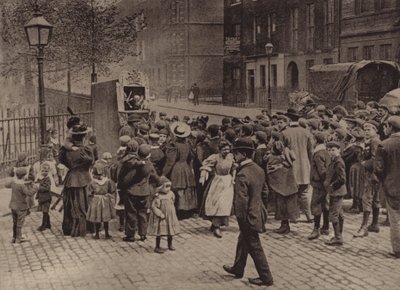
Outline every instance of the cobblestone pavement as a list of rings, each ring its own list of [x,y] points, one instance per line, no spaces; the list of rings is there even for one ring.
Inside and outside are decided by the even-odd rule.
[[[260,287],[248,285],[247,277],[256,277],[256,272],[250,257],[244,279],[234,279],[223,271],[222,266],[233,262],[238,231],[237,223],[232,217],[230,227],[223,230],[223,239],[217,239],[208,231],[209,223],[201,218],[193,218],[182,222],[182,233],[174,239],[177,250],[160,255],[153,252],[154,238],[150,237],[146,242],[125,243],[121,241],[122,233],[116,231],[116,223],[112,224],[112,240],[95,240],[89,235],[85,238],[63,237],[60,228],[62,215],[56,211],[51,212],[53,230],[42,232],[35,231],[41,220],[41,213],[33,212],[28,216],[23,232],[30,241],[20,244],[11,244],[11,216],[4,216],[9,199],[9,191],[0,189],[0,289],[179,289],[260,289]],[[275,283],[272,289],[400,289],[400,261],[389,257],[390,248],[388,227],[382,227],[380,234],[373,234],[361,239],[353,239],[352,234],[358,227],[362,215],[347,215],[344,230],[345,245],[333,248],[324,245],[322,238],[311,242],[306,239],[313,225],[300,222],[291,226],[292,232],[285,237],[271,232],[280,225],[271,217],[267,225],[268,231],[260,236],[273,273]]]

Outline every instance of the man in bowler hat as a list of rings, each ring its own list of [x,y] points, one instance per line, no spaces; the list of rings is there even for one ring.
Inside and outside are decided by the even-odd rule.
[[[239,164],[235,181],[234,190],[235,194],[234,199],[234,204],[235,214],[239,225],[240,233],[238,239],[235,261],[232,267],[225,265],[222,269],[238,278],[242,278],[243,276],[248,254],[252,257],[259,275],[259,278],[249,278],[250,284],[259,285],[265,285],[269,286],[273,285],[273,278],[259,238],[259,233],[265,232],[265,224],[267,216],[266,207],[267,195],[264,190],[265,178],[264,172],[256,163],[252,161],[252,156],[254,152],[254,146],[251,138],[242,137],[237,140],[233,147],[233,152],[237,163]]]

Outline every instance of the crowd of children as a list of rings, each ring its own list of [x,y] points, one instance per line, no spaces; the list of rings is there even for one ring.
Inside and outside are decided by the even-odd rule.
[[[248,118],[223,118],[221,125],[209,124],[206,116],[191,118],[185,116],[182,123],[176,115],[170,119],[161,111],[158,120],[144,120],[136,116],[129,116],[128,121],[120,130],[120,147],[114,157],[108,152],[102,154],[101,159],[93,158],[91,170],[92,180],[87,188],[89,204],[85,214],[88,221],[95,224],[95,239],[99,238],[99,230],[103,222],[106,238],[111,238],[108,223],[118,215],[121,231],[125,229],[125,242],[135,241],[135,233],[138,227],[141,240],[145,240],[147,233],[156,236],[156,253],[162,253],[160,242],[162,236],[168,236],[168,248],[173,251],[172,236],[179,233],[179,219],[186,218],[201,210],[203,195],[208,185],[201,178],[201,170],[207,162],[208,157],[219,152],[219,144],[228,144],[225,149],[239,137],[250,138],[255,145],[254,161],[265,170],[266,178],[265,190],[269,192],[268,207],[282,223],[276,233],[285,234],[290,232],[289,221],[296,221],[299,217],[300,210],[306,215],[307,221],[315,223],[308,240],[329,234],[329,221],[333,224],[334,236],[325,243],[331,245],[343,245],[343,199],[353,199],[352,213],[364,212],[360,228],[353,236],[358,237],[367,236],[369,232],[379,232],[378,220],[383,196],[379,180],[374,173],[375,154],[379,144],[389,135],[385,130],[390,111],[374,102],[365,103],[359,101],[351,114],[340,105],[330,109],[307,98],[299,111],[293,109],[272,115],[264,111],[254,119]],[[51,201],[51,187],[57,179],[53,164],[42,162],[35,167],[41,170],[32,181],[38,183],[37,198],[43,214],[43,222],[39,230],[50,228],[48,209]],[[17,176],[13,189],[13,200],[25,194],[28,198],[22,209],[18,206],[11,207],[15,213],[15,224],[19,227],[28,209],[32,194],[30,184],[21,182],[31,170],[21,156],[13,173]],[[91,136],[89,148],[97,155],[96,139]],[[312,200],[309,206],[305,193],[312,189]],[[299,181],[299,167],[307,177]],[[19,231],[15,232],[13,241],[20,241]],[[369,217],[372,212],[372,224],[368,226]],[[299,153],[299,148],[304,148],[305,154]],[[64,144],[67,150],[74,150]]]

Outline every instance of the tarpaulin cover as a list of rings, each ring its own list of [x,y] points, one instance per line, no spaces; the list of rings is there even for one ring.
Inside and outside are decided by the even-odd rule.
[[[364,60],[356,63],[344,63],[324,65],[316,65],[310,68],[310,91],[314,93],[325,100],[334,99],[341,102],[345,99],[348,90],[356,85],[358,75],[358,71],[370,64],[381,65],[386,65],[391,67],[400,72],[400,67],[397,63],[389,61],[373,60]]]
[[[400,88],[388,92],[379,102],[379,105],[384,106],[388,108],[398,106],[400,106]]]

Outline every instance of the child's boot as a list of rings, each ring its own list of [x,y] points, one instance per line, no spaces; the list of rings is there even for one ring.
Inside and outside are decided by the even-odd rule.
[[[112,237],[113,236],[109,235],[109,224],[108,222],[104,222],[105,238],[107,239],[111,239]]]
[[[170,251],[174,251],[176,250],[174,246],[172,244],[173,237],[172,236],[168,236],[168,248]]]
[[[340,232],[340,226],[339,222],[336,222],[332,223],[335,235],[334,237],[324,243],[327,245],[334,246],[343,245],[343,240],[342,235]]]
[[[156,238],[156,246],[154,250],[155,253],[161,254],[165,252],[163,248],[162,250],[160,247],[161,238],[162,237],[158,236]]]
[[[379,233],[380,229],[379,228],[378,222],[379,218],[379,208],[373,208],[372,211],[372,222],[370,226],[368,226],[368,231],[371,232]]]
[[[42,219],[42,223],[37,229],[38,231],[42,231],[46,230],[46,223],[47,221],[45,213],[43,213]]]
[[[93,238],[96,239],[100,239],[99,235],[100,227],[101,224],[100,223],[96,223],[95,226],[95,230],[96,232]]]
[[[46,213],[46,219],[47,223],[46,221],[46,227],[47,229],[51,229],[50,214],[48,213]]]
[[[13,225],[13,234],[12,243],[15,243],[16,241],[16,225]]]

